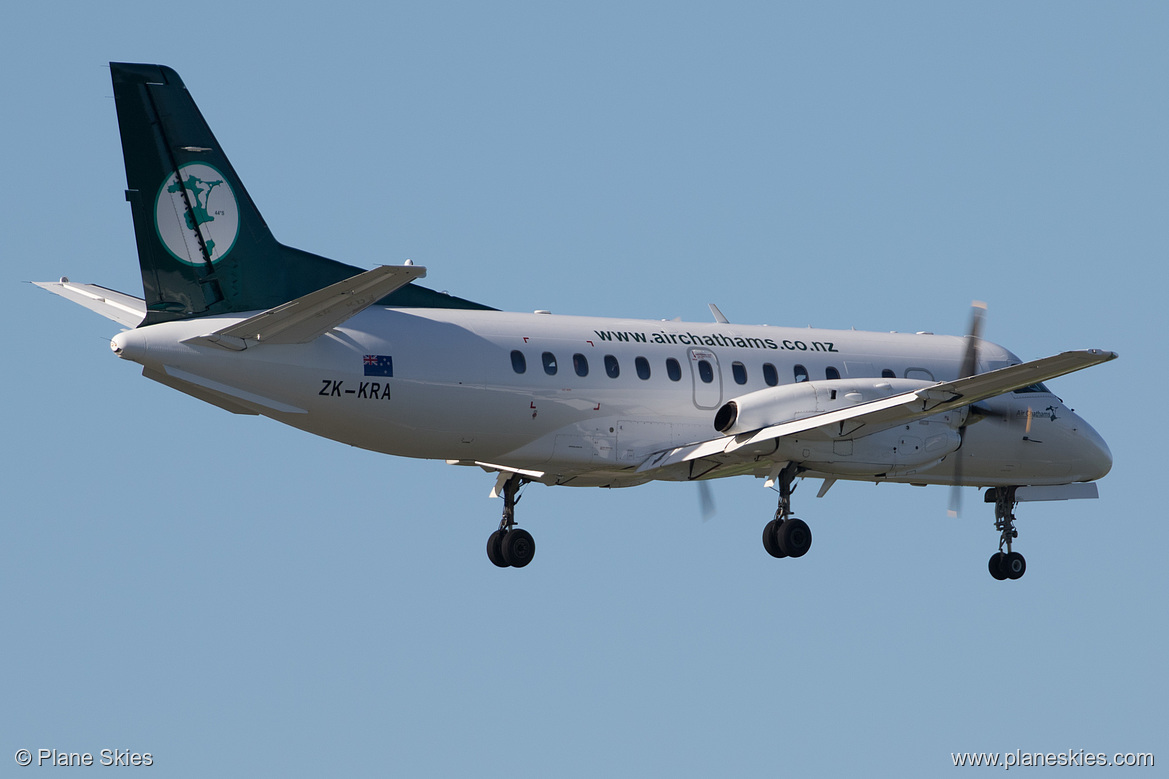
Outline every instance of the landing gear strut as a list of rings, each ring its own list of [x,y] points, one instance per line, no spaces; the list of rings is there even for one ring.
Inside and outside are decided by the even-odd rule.
[[[1023,555],[1012,550],[1012,543],[1019,533],[1014,527],[1015,518],[1013,511],[1017,502],[1015,498],[1016,486],[1003,488],[995,488],[992,494],[987,495],[987,502],[993,499],[995,506],[995,528],[1000,531],[999,551],[991,556],[988,563],[989,573],[997,580],[1020,579],[1026,571],[1026,562]]]
[[[533,537],[525,530],[515,527],[515,506],[519,499],[518,492],[529,480],[517,474],[513,474],[503,483],[502,494],[504,501],[503,514],[499,528],[489,536],[487,543],[487,555],[491,562],[498,567],[523,567],[529,564],[534,556],[535,546]]]
[[[793,557],[800,557],[807,553],[812,539],[810,529],[804,521],[791,516],[791,495],[794,490],[793,482],[800,469],[795,463],[790,463],[781,470],[776,478],[780,497],[774,519],[767,523],[763,531],[762,538],[764,547],[769,554],[776,558]]]

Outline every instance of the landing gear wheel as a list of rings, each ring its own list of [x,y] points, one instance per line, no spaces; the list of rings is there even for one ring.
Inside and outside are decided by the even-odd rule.
[[[1024,557],[1019,553],[1015,552],[1011,552],[1005,555],[1004,564],[1004,570],[1007,577],[1013,580],[1017,580],[1023,576],[1026,570],[1026,562]]]
[[[490,561],[498,567],[509,567],[509,564],[504,560],[501,543],[505,532],[501,530],[495,530],[489,537],[487,543],[487,555]]]
[[[807,553],[811,543],[811,533],[807,523],[791,516],[791,496],[794,489],[793,482],[801,472],[801,468],[797,464],[789,462],[771,475],[779,493],[779,501],[774,517],[763,529],[763,545],[770,555],[777,558],[800,557]]]
[[[1021,578],[1026,570],[1026,561],[1022,554],[1013,551],[1012,544],[1019,534],[1014,526],[1015,518],[1013,510],[1017,503],[1016,496],[1017,486],[995,488],[987,491],[986,500],[995,504],[995,527],[1000,533],[999,551],[991,556],[988,566],[991,575],[998,580],[1010,579],[1015,580]]]
[[[780,524],[780,520],[773,519],[765,525],[762,537],[764,549],[771,555],[776,558],[781,558],[788,557],[786,553],[780,550],[778,540],[778,528]]]
[[[1006,566],[1006,559],[1007,555],[1001,552],[996,552],[990,558],[988,562],[988,568],[991,576],[997,580],[1001,581],[1008,578],[1008,574]]]
[[[778,547],[780,551],[793,558],[797,558],[806,554],[810,547],[812,539],[810,529],[804,521],[793,517],[784,520],[778,529],[777,535]]]
[[[519,490],[529,481],[519,474],[501,477],[496,488],[504,500],[503,514],[499,528],[489,536],[487,544],[487,555],[492,564],[502,568],[511,567],[521,568],[529,564],[534,557],[535,545],[533,537],[525,530],[515,527],[515,506],[519,499]]]
[[[521,528],[513,528],[503,537],[501,545],[503,560],[512,567],[521,568],[529,564],[534,557],[535,545],[532,535]]]

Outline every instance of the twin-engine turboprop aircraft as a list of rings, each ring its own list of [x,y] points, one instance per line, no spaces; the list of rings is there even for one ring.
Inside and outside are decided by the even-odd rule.
[[[514,524],[518,491],[526,484],[608,487],[753,475],[779,491],[778,509],[763,531],[763,546],[774,557],[801,557],[812,543],[808,525],[792,515],[791,493],[797,476],[824,479],[821,495],[838,479],[984,487],[994,507],[1000,547],[988,564],[995,579],[1022,577],[1027,563],[1013,548],[1016,502],[1096,497],[1095,481],[1109,472],[1112,457],[1102,438],[1045,387],[1043,381],[1116,358],[1112,351],[1072,351],[1029,362],[979,337],[980,308],[966,337],[733,325],[713,306],[714,324],[506,313],[417,285],[426,269],[408,264],[363,270],[277,243],[176,72],[159,65],[110,64],[144,290],[143,299],[66,279],[38,284],[128,327],[111,340],[117,356],[143,365],[144,376],[237,414],[259,414],[310,432],[372,451],[476,466],[499,475],[492,494],[504,498],[503,518],[486,547],[495,566],[525,567],[535,554],[533,537]]]

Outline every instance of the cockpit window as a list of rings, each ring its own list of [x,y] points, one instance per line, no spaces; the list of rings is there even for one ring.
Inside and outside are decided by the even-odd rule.
[[[1040,393],[1051,394],[1051,392],[1044,384],[1040,382],[1018,389],[1014,391],[1015,394],[1034,393]]]

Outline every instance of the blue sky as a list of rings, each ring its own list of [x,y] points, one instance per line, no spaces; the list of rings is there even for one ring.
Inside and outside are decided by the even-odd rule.
[[[1166,533],[1156,389],[1165,385],[1163,280],[1167,246],[1169,11],[1160,3],[842,3],[400,4],[204,2],[192,8],[118,1],[94,5],[48,2],[9,8],[1,31],[3,179],[6,463],[0,569],[0,621],[6,626],[0,696],[0,765],[17,775],[16,749],[150,751],[156,775],[775,775],[938,776],[952,769],[951,752],[1151,752],[1166,762]],[[997,542],[991,510],[970,490],[961,520],[946,519],[946,489],[840,483],[822,500],[810,481],[794,497],[816,540],[800,561],[772,561],[758,540],[776,497],[751,478],[714,483],[717,516],[703,523],[693,485],[655,484],[624,491],[529,487],[518,509],[540,550],[526,570],[495,570],[482,548],[500,513],[483,472],[362,452],[256,418],[235,417],[143,379],[107,351],[114,324],[21,282],[68,277],[141,293],[107,61],[163,62],[179,70],[278,239],[364,268],[411,259],[429,268],[428,285],[506,309],[709,321],[708,301],[740,323],[962,333],[971,299],[989,301],[986,336],[1028,359],[1089,346],[1119,351],[1121,360],[1054,381],[1051,387],[1103,434],[1116,460],[1097,501],[1020,505],[1019,543],[1030,569],[1018,583],[993,582],[985,565]]]

